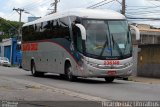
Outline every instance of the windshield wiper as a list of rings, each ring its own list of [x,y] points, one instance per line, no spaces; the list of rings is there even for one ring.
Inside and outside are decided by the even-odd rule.
[[[100,58],[104,52],[106,46],[108,42],[108,38],[105,42],[105,44],[104,44],[101,52],[99,56]]]
[[[129,37],[129,31],[127,34],[127,41],[126,41],[124,46],[125,46],[123,53],[124,56],[127,46],[127,44],[131,43],[130,42]]]
[[[119,47],[117,42],[115,42],[113,35],[112,33],[111,36],[113,44],[113,48],[115,44],[116,48],[117,46],[117,50],[121,57],[123,57],[123,54],[120,48]]]

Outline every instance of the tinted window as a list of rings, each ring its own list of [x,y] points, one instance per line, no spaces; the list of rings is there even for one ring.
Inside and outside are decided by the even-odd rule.
[[[27,36],[29,31],[28,26],[24,27],[22,29],[22,37],[23,35],[22,39],[23,41],[27,41]]]
[[[59,21],[59,28],[60,38],[65,38],[69,40],[70,40],[69,26],[69,21],[67,17],[63,18],[62,17]]]
[[[73,39],[75,48],[80,52],[82,52],[82,39],[81,35],[80,30],[78,27],[73,25],[72,27],[73,33]]]
[[[67,38],[65,39],[70,40],[69,22],[68,18],[62,18],[58,20],[45,21],[47,22],[40,23],[33,25],[31,25],[27,27],[23,27],[23,41],[29,41],[42,40],[46,39],[59,38]]]
[[[22,32],[23,38],[22,36],[23,41],[29,41],[35,39],[33,38],[35,26],[33,25],[29,25],[31,26],[23,27]]]

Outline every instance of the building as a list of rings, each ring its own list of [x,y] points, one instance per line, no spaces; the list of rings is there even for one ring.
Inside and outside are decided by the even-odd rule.
[[[38,19],[42,17],[28,17],[28,22],[30,22]]]
[[[22,56],[20,55],[19,54],[19,50],[17,50],[17,45],[18,47],[17,40],[16,38],[9,38],[7,39],[3,39],[1,45],[1,52],[0,50],[1,54],[0,53],[1,57],[7,57],[11,63],[13,65],[17,65],[19,62],[19,56]]]
[[[138,24],[137,27],[139,28],[141,36],[140,42],[138,43],[143,44],[145,45],[146,44],[160,44],[160,29],[158,29],[152,28],[152,26],[144,24]]]
[[[134,53],[134,65],[135,65],[134,69],[134,73],[139,76],[148,77],[153,77],[160,78],[160,29],[154,28],[149,25],[142,24],[138,24],[137,27],[139,28],[140,32],[140,39],[136,44],[135,39],[133,39],[134,46],[139,46],[135,48]],[[136,37],[132,37],[134,38]]]

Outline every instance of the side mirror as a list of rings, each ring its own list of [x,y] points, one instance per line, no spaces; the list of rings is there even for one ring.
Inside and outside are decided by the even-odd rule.
[[[80,30],[81,32],[82,40],[86,40],[86,30],[82,24],[75,24]]]
[[[140,32],[138,28],[136,26],[130,25],[131,31],[132,33],[132,31],[135,32],[136,36],[136,40],[140,40]]]

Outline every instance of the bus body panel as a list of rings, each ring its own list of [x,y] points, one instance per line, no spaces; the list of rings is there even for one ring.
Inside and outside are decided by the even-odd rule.
[[[78,72],[77,67],[78,67],[77,60],[74,54],[75,53],[70,50],[70,45],[60,43],[62,44],[60,44],[56,41],[52,40],[46,41],[45,41],[37,42],[38,46],[38,50],[34,51],[24,51],[23,54],[23,68],[27,70],[30,70],[31,65],[31,61],[33,58],[35,63],[36,69],[36,70],[40,72],[44,72],[55,73],[64,74],[65,69],[64,71],[65,61],[68,59],[73,67],[73,74],[77,76],[82,76],[81,73]],[[27,45],[25,44],[23,44],[22,47],[25,45]],[[31,44],[32,43],[27,43],[27,44]]]

